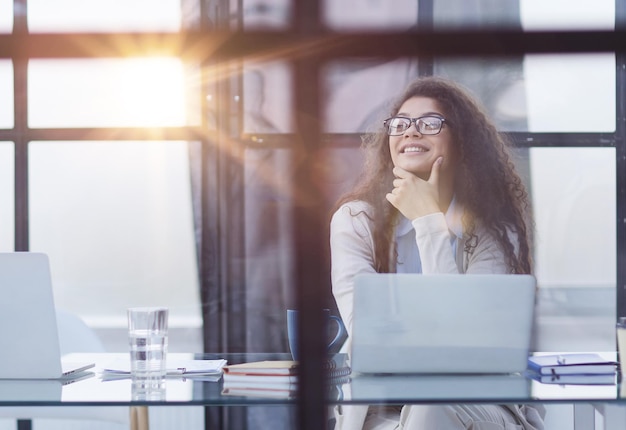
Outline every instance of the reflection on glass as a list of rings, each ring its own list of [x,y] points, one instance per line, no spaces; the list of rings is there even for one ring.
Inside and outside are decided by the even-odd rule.
[[[249,30],[276,29],[286,29],[290,22],[292,10],[292,0],[244,0],[239,2],[230,2],[231,6],[231,17],[237,16],[238,12],[236,8],[241,4],[241,13],[243,21],[244,29]]]
[[[291,70],[287,64],[283,62],[250,63],[244,64],[243,85],[243,108],[244,112],[243,125],[243,133],[289,133],[293,130],[292,119],[293,108],[292,93],[292,77]]]
[[[525,0],[500,0],[496,1],[488,0],[438,0],[433,1],[434,13],[434,25],[435,29],[453,29],[476,28],[509,28],[518,29],[520,26],[520,2]]]
[[[94,32],[139,31],[179,31],[181,23],[181,0],[89,0],[28,0],[28,23],[30,32]]]
[[[417,60],[401,59],[393,61],[384,62],[363,60],[355,61],[342,61],[332,62],[324,69],[322,79],[325,95],[323,113],[325,131],[332,133],[350,133],[368,131],[372,124],[381,124],[384,119],[388,117],[387,109],[392,100],[397,94],[401,93],[410,80],[417,75]]]
[[[198,279],[195,250],[188,151],[186,142],[149,142],[33,142],[29,147],[30,219],[31,250],[48,253],[51,261],[57,305],[81,316],[92,326],[126,327],[126,308],[133,306],[150,306],[167,305],[170,310],[170,327],[201,327]]]
[[[528,130],[528,114],[526,87],[524,76],[524,65],[522,56],[516,57],[482,59],[480,58],[444,58],[435,60],[434,70],[436,75],[440,75],[451,79],[467,88],[478,97],[486,110],[488,115],[492,118],[499,130],[524,132]]]
[[[29,127],[90,127],[133,126],[187,126],[190,117],[198,118],[195,112],[186,113],[186,97],[190,83],[185,78],[185,72],[182,62],[175,58],[143,58],[135,59],[63,60],[30,60],[29,71]]]
[[[13,142],[0,142],[0,221],[0,252],[10,252],[14,251],[14,235],[15,217],[14,194],[14,147]]]
[[[418,2],[414,0],[397,0],[392,2],[383,0],[356,0],[340,1],[324,0],[323,5],[323,12],[324,22],[331,28],[338,30],[357,30],[361,29],[394,31],[412,28],[420,28],[423,22],[418,23],[418,19],[430,21],[435,29],[502,27],[519,27],[519,0],[502,0],[495,2],[487,0],[438,0],[433,2],[433,9],[422,11],[418,8]]]
[[[14,86],[12,61],[2,59],[0,62],[0,128],[12,128],[14,125],[14,117],[13,90]]]
[[[286,309],[295,308],[296,287],[294,279],[295,249],[292,213],[295,201],[299,195],[293,187],[294,151],[283,148],[247,148],[244,157],[244,196],[245,266],[247,284],[254,287],[248,288],[245,296],[247,344],[243,347],[248,351],[288,351]],[[325,150],[316,166],[320,189],[325,192],[322,211],[330,216],[331,209],[340,195],[353,185],[362,166],[363,158],[358,146],[358,141],[350,148],[329,148]],[[333,315],[337,314],[334,299],[329,298],[328,307]],[[328,265],[328,256],[320,256],[323,265]],[[324,236],[328,226],[326,222],[319,234]]]
[[[451,59],[435,58],[434,73],[456,81],[477,96],[500,130],[519,132],[613,132],[615,128],[616,107],[615,70],[615,54],[579,54],[575,55],[529,55],[524,58],[520,57],[482,59],[465,57]],[[409,81],[417,74],[418,60],[402,59],[390,62],[358,61],[339,61],[331,63],[323,72],[323,83],[326,96],[323,115],[325,131],[333,133],[369,132],[372,124],[378,124],[390,114],[387,110],[391,97],[401,92]],[[584,91],[584,103],[580,92]]]
[[[388,109],[393,97],[403,91],[405,87],[418,73],[417,68],[420,60],[399,59],[391,62],[357,61],[332,62],[324,71],[323,80],[326,97],[323,114],[327,133],[343,133],[369,132],[391,114]],[[469,59],[457,59],[435,60],[435,74],[449,78],[464,86],[479,98],[500,129],[508,131],[527,131],[527,111],[522,59],[496,59],[484,60],[475,58]]]
[[[295,285],[293,268],[295,264],[295,249],[292,214],[295,195],[292,185],[294,158],[293,151],[289,149],[257,148],[246,150],[244,154],[244,221],[243,229],[245,233],[245,260],[246,282],[251,287],[246,290],[245,300],[246,316],[246,351],[288,351],[286,313],[286,309],[295,308]]]
[[[599,0],[592,2],[584,0],[433,0],[433,10],[420,11],[416,0],[345,0],[341,1],[323,0],[322,5],[323,22],[329,27],[335,30],[374,30],[399,31],[418,26],[418,16],[423,19],[433,18],[433,28],[441,30],[479,28],[522,28],[527,31],[538,30],[576,30],[599,29],[610,30],[614,28],[615,14],[615,0]]]
[[[418,2],[414,0],[344,0],[340,1],[330,0],[323,0],[322,5],[323,22],[329,27],[336,30],[351,30],[364,29],[373,30],[377,29],[386,30],[404,30],[416,25],[418,13]]]

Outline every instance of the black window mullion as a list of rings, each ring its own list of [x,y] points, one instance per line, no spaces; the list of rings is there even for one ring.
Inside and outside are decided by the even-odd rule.
[[[26,116],[21,114],[16,114],[16,130],[0,130],[0,140],[11,140],[21,136],[28,141],[103,141],[144,140],[161,141],[176,140],[195,141],[201,139],[205,133],[201,127],[132,127],[80,128],[43,128],[29,129],[22,123]],[[15,86],[17,101],[15,107],[24,110],[26,101],[21,95],[17,95],[17,91],[26,91],[17,87],[27,85],[16,82]],[[20,73],[19,79],[25,79],[25,75]],[[19,125],[17,120],[20,115],[25,117],[19,119]],[[16,68],[16,81],[18,78],[18,72]]]
[[[27,74],[28,58],[13,58],[14,82],[14,114],[15,120],[13,140],[14,144],[14,173],[15,177],[14,188],[15,192],[14,199],[15,226],[14,247],[15,251],[29,251],[29,198],[28,169],[28,119]],[[13,0],[13,34],[28,35],[27,18],[27,0]]]
[[[520,132],[503,132],[519,147],[612,147],[616,146],[616,133],[554,133],[550,132],[546,133]]]
[[[244,203],[243,165],[238,161],[243,159],[238,149],[231,145],[231,135],[239,135],[238,124],[233,124],[233,109],[237,109],[236,119],[240,121],[242,111],[239,105],[233,106],[237,85],[232,83],[241,78],[228,76],[217,76],[216,70],[232,69],[230,62],[239,60],[224,60],[217,55],[210,58],[193,58],[201,63],[202,89],[201,100],[202,130],[200,163],[201,169],[200,193],[201,207],[201,231],[199,257],[203,326],[204,352],[239,352],[246,346],[246,297],[244,227],[243,207]],[[200,4],[199,26],[201,31],[229,30],[231,23],[229,0],[197,0]],[[244,430],[248,428],[248,407],[231,406],[226,408],[205,407],[205,428],[235,428]],[[238,2],[236,26],[239,31],[242,25],[242,3]],[[211,95],[211,104],[206,98]]]
[[[325,389],[326,384],[322,364],[326,357],[324,321],[322,312],[325,302],[324,290],[319,286],[324,285],[324,244],[322,235],[323,209],[321,191],[317,186],[315,167],[321,155],[321,98],[320,94],[321,60],[314,52],[305,57],[298,56],[293,60],[296,139],[293,147],[294,157],[298,164],[293,167],[293,187],[297,192],[292,213],[294,230],[295,256],[294,276],[296,288],[296,303],[299,310],[298,339],[298,348],[300,356],[298,390],[298,428],[304,430],[316,430],[326,428],[327,411]],[[324,33],[321,21],[321,0],[294,0],[292,26],[297,35],[305,37],[315,37]]]
[[[14,212],[15,216],[14,245],[14,251],[29,251],[29,209],[28,160],[28,140],[27,136],[28,124],[27,70],[28,66],[28,59],[22,58],[18,59],[13,58],[14,90],[14,116],[15,120],[13,141],[14,145]],[[14,0],[13,4],[14,16],[13,32],[19,34],[27,34],[27,0]],[[18,430],[32,430],[32,419],[18,419],[17,424]]]
[[[616,57],[616,183],[616,252],[617,256],[616,269],[616,317],[626,317],[626,96],[626,52],[617,52]],[[615,0],[615,30],[622,30],[626,28],[626,0]]]
[[[616,85],[617,103],[616,142],[616,208],[617,212],[616,217],[616,246],[617,262],[616,267],[617,271],[616,276],[616,317],[626,317],[626,101],[624,96],[626,89],[626,70],[623,69],[626,64],[626,54],[617,54],[618,61]]]
[[[613,147],[617,145],[618,138],[616,133],[541,133],[519,132],[503,132],[519,147]],[[295,137],[293,134],[255,134],[242,137],[241,144],[250,149],[269,148],[292,148]],[[334,148],[351,147],[357,148],[361,145],[363,133],[322,133],[321,140],[324,144]]]
[[[418,0],[418,11],[417,24],[419,30],[428,31],[434,30],[434,0]],[[417,66],[418,76],[426,76],[434,74],[434,56],[430,55],[423,55],[418,58]]]

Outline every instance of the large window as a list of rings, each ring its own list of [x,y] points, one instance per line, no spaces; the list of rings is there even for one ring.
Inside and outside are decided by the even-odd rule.
[[[124,313],[127,306],[161,304],[171,307],[170,351],[287,352],[286,309],[297,307],[304,296],[335,311],[330,289],[327,238],[328,217],[337,197],[352,186],[362,166],[361,139],[379,121],[387,103],[415,76],[436,74],[462,83],[479,98],[500,129],[518,146],[516,162],[530,191],[536,225],[533,252],[539,291],[536,349],[545,350],[608,350],[615,345],[614,321],[624,293],[616,287],[625,283],[618,259],[626,254],[624,227],[617,221],[626,214],[624,138],[624,56],[622,52],[524,53],[477,56],[471,43],[461,55],[410,55],[407,31],[490,30],[521,30],[518,41],[523,46],[525,30],[612,30],[626,7],[626,0],[335,0],[98,0],[0,0],[0,37],[13,32],[24,40],[42,33],[92,42],[88,47],[56,46],[50,59],[45,53],[25,59],[19,51],[0,59],[0,250],[36,250],[50,254],[57,305],[78,314],[104,336],[111,350],[125,350]],[[343,36],[385,35],[403,41],[393,57],[376,45],[359,46],[359,55],[322,56],[330,46],[314,43],[296,47],[281,44],[306,34],[310,41],[318,30]],[[244,419],[230,409],[232,423],[275,422],[280,429],[290,411],[253,411]],[[142,33],[159,33],[163,40],[175,40],[179,46],[159,45],[161,38],[141,39]],[[207,33],[238,30],[224,39],[211,39]],[[258,45],[245,39],[247,31],[257,31]],[[126,45],[110,46],[129,34]]]
[[[173,330],[170,350],[202,350],[200,294],[191,186],[190,153],[187,142],[170,140],[156,129],[196,125],[200,122],[198,74],[178,58],[149,56],[144,58],[54,59],[31,59],[26,68],[15,69],[11,60],[0,60],[0,128],[11,129],[16,122],[13,102],[14,80],[27,81],[25,93],[15,92],[15,106],[20,109],[21,120],[38,138],[0,144],[0,161],[3,166],[0,186],[3,191],[1,236],[3,250],[14,249],[13,161],[15,144],[27,147],[28,175],[29,250],[48,253],[51,262],[56,305],[80,316],[101,334],[111,350],[124,349],[125,308],[136,305],[168,305],[171,310],[170,324]],[[181,6],[179,1],[145,1],[85,2],[72,0],[46,1],[30,0],[27,5],[29,31],[34,32],[178,31],[181,26]],[[124,129],[145,128],[139,140],[123,139]],[[9,31],[8,23],[0,22],[0,29]],[[2,9],[13,5],[1,3]]]

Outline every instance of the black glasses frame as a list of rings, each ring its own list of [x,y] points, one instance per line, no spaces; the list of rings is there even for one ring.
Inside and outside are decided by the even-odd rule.
[[[427,135],[436,135],[440,133],[443,127],[444,123],[446,123],[446,119],[440,116],[434,115],[426,115],[419,117],[415,118],[411,118],[403,116],[396,116],[388,118],[384,121],[384,125],[389,136],[398,136],[404,134],[404,132],[410,128],[413,123],[416,129],[420,134]],[[399,133],[391,133],[391,129],[388,122],[394,119],[403,119],[408,120],[409,123],[408,128]],[[425,120],[425,119],[429,118],[436,119],[442,122],[437,131],[433,132],[429,130],[423,129],[423,125],[427,124]]]

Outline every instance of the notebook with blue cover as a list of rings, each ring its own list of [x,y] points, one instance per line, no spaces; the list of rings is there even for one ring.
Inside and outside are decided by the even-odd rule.
[[[351,365],[354,372],[369,373],[503,373],[523,372],[526,368],[530,345],[534,310],[535,280],[532,275],[477,275],[365,274],[355,277]]]
[[[564,353],[562,354],[557,354],[535,355],[528,358],[528,369],[541,375],[561,375],[604,374],[614,374],[616,371],[617,362],[603,357],[596,353]]]

